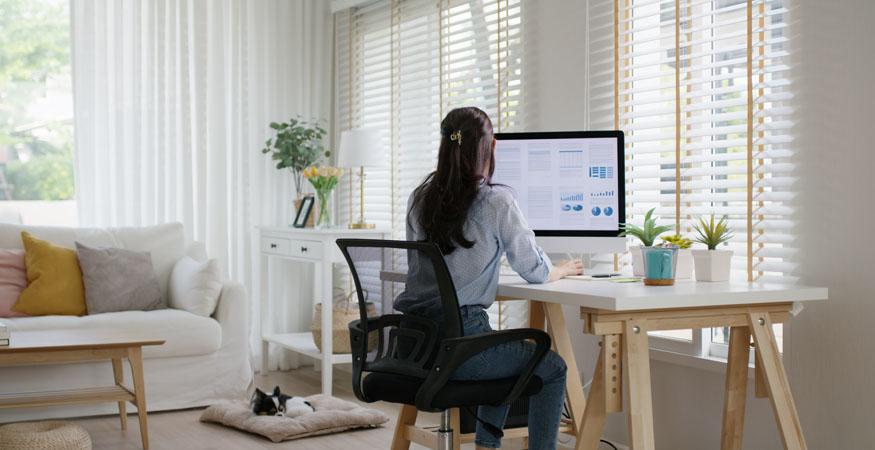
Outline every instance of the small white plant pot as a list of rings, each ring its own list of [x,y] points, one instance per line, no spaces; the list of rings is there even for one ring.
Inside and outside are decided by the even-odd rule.
[[[733,251],[729,250],[704,250],[694,249],[692,253],[695,265],[695,275],[697,281],[720,282],[729,280],[730,274],[731,262]]]
[[[643,254],[642,250],[643,246],[634,246],[629,249],[632,259],[633,276],[639,277],[643,277],[645,274],[645,268]]]
[[[693,275],[693,255],[691,249],[679,249],[677,254],[676,273],[676,279],[691,279]]]

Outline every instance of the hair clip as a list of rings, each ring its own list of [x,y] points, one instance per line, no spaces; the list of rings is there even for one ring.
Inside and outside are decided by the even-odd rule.
[[[462,135],[460,130],[457,130],[450,135],[450,140],[453,142],[457,142],[460,146],[462,143]]]

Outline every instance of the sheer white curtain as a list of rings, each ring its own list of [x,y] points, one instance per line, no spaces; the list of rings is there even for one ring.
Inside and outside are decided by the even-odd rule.
[[[144,225],[174,221],[184,222],[189,238],[205,242],[210,256],[219,258],[230,277],[251,286],[252,230],[255,225],[290,223],[294,187],[288,172],[278,172],[260,150],[269,134],[268,122],[299,116],[329,120],[331,116],[332,24],[329,2],[320,0],[182,0],[154,1],[72,0],[76,144],[76,183],[80,222],[84,226]],[[305,290],[289,290],[285,295],[307,295],[309,269],[300,267],[290,281]],[[284,302],[275,302],[270,313],[279,328],[290,322]],[[258,317],[257,299],[253,299],[253,318]]]

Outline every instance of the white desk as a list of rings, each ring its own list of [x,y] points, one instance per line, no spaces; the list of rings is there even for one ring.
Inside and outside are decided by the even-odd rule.
[[[649,358],[648,331],[714,327],[731,327],[721,444],[722,450],[741,450],[751,336],[756,348],[756,397],[770,397],[785,449],[807,449],[771,324],[789,320],[793,303],[827,299],[827,289],[789,285],[735,282],[715,283],[680,281],[674,286],[652,287],[637,283],[614,283],[606,281],[563,280],[550,284],[531,285],[517,277],[502,277],[498,291],[499,299],[530,299],[530,326],[539,328],[546,326],[553,338],[556,351],[565,359],[568,366],[567,393],[573,422],[570,434],[577,435],[577,449],[596,450],[607,413],[623,411],[623,382],[628,384],[628,416],[631,450],[651,450],[655,449]],[[562,308],[563,304],[579,307],[584,324],[583,332],[601,336],[601,348],[588,399],[584,395]]]
[[[826,300],[828,289],[811,287],[771,283],[723,282],[697,282],[693,280],[678,280],[674,286],[645,286],[642,282],[622,283],[598,280],[565,279],[545,284],[533,285],[516,276],[502,276],[500,280],[498,296],[523,298],[602,310],[623,311],[655,309],[728,306],[747,304],[785,303],[795,301]]]
[[[317,349],[310,331],[291,333],[273,333],[266,321],[265,313],[271,285],[269,265],[272,258],[311,263],[315,265],[314,278],[314,297],[324,305],[332,305],[332,265],[336,263],[346,263],[335,242],[339,238],[385,239],[389,234],[388,230],[377,229],[365,230],[352,230],[344,228],[321,229],[302,229],[290,227],[261,227],[256,230],[259,246],[259,257],[255,258],[255,268],[258,291],[254,295],[261,300],[262,359],[261,374],[268,372],[268,353],[270,344],[274,344],[303,355],[316,359],[321,370],[322,392],[329,395],[332,393],[333,364],[351,363],[351,356],[347,354],[333,354],[332,343],[332,307],[322,307],[322,353]]]

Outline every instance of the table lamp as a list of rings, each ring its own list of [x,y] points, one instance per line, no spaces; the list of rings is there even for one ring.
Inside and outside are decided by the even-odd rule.
[[[350,178],[350,220],[349,229],[368,229],[375,228],[374,224],[365,223],[364,214],[364,167],[379,165],[383,161],[382,140],[380,132],[373,129],[354,129],[341,132],[340,139],[338,165],[345,168],[359,168],[360,196],[360,214],[358,223],[352,223],[352,191]]]

